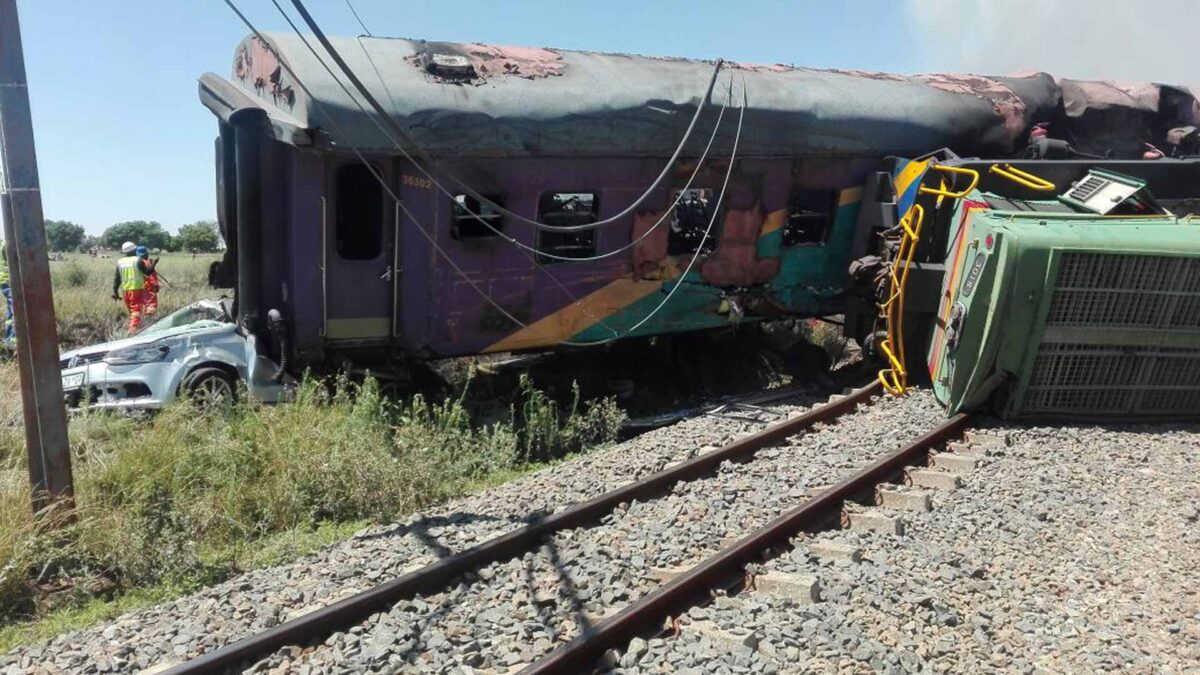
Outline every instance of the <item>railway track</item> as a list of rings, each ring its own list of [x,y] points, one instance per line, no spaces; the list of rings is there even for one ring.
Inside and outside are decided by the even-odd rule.
[[[344,659],[337,641],[347,639],[362,652],[377,644],[392,667],[404,666],[395,660],[398,649],[412,668],[425,671],[435,664],[421,660],[422,654],[450,639],[478,651],[481,645],[453,630],[453,614],[492,604],[480,616],[504,614],[506,597],[479,597],[480,578],[519,572],[503,566],[525,563],[525,576],[536,577],[539,565],[555,575],[560,590],[578,584],[600,587],[614,579],[580,564],[583,557],[554,560],[556,550],[569,548],[554,539],[591,539],[583,550],[619,549],[624,536],[635,542],[643,533],[629,530],[620,520],[643,521],[653,513],[629,513],[644,504],[670,503],[683,488],[726,494],[730,511],[742,510],[733,520],[726,519],[725,537],[712,538],[703,516],[673,530],[677,539],[708,540],[700,545],[656,552],[651,547],[609,556],[608,564],[618,567],[639,566],[650,570],[651,578],[693,560],[716,554],[692,573],[677,576],[656,591],[650,583],[605,594],[589,609],[571,598],[554,597],[554,588],[542,588],[533,603],[541,621],[558,629],[530,642],[544,653],[567,636],[576,638],[550,657],[531,666],[534,672],[574,672],[662,618],[648,616],[692,601],[703,585],[730,574],[771,546],[790,529],[824,526],[846,498],[859,497],[868,483],[894,477],[896,471],[935,440],[959,430],[964,421],[958,418],[878,463],[879,452],[838,453],[828,451],[847,441],[832,430],[796,436],[819,424],[870,413],[875,406],[862,406],[879,392],[872,385],[757,433],[567,509],[329,606],[174,667],[169,673],[210,672],[248,667],[263,670],[283,659],[294,665],[302,662],[318,672]],[[481,655],[467,658],[505,672],[534,660],[543,653],[512,655],[494,661]],[[605,619],[603,614],[628,597],[645,596],[626,612]],[[773,499],[752,485],[775,478],[774,490],[794,487]],[[725,551],[717,552],[734,535],[755,529],[755,534]],[[388,632],[388,625],[418,626],[421,636]],[[420,642],[425,634],[435,635],[432,646]],[[775,514],[785,514],[776,522],[767,524]],[[325,642],[315,649],[298,646]],[[449,624],[448,636],[438,628]],[[766,459],[753,459],[763,450]],[[524,589],[537,596],[539,589]]]
[[[870,498],[882,502],[884,495],[905,493],[887,491],[881,486],[898,479],[913,481],[913,473],[905,470],[926,463],[932,450],[961,435],[969,422],[968,416],[961,414],[949,419],[914,441],[904,445],[836,484],[699,564],[673,577],[657,590],[626,607],[594,628],[520,672],[524,675],[564,675],[591,671],[607,652],[624,649],[634,638],[664,632],[664,627],[691,608],[712,598],[713,593],[741,585],[747,590],[755,586],[755,575],[746,569],[792,546],[792,540],[805,533],[813,533],[837,524],[851,526],[851,521],[866,516],[864,512],[846,511],[846,505]],[[777,587],[788,587],[787,592],[807,594],[813,600],[817,594],[815,584],[806,579],[777,576],[772,580]],[[871,516],[870,527],[895,528],[897,521],[885,516]],[[735,643],[739,636],[729,633],[729,642]],[[676,623],[671,629],[677,634],[680,629]],[[613,665],[620,662],[610,658]]]
[[[973,430],[935,454],[929,436],[945,420],[925,391],[898,401],[885,398],[756,451],[749,462],[724,464],[653,497],[622,502],[594,523],[553,532],[519,555],[444,580],[443,589],[392,603],[325,636],[280,648],[264,657],[211,668],[278,675],[366,672],[511,673],[521,672],[726,672],[960,671],[982,663],[1001,669],[1093,670],[1111,666],[1161,670],[1200,657],[1200,617],[1187,590],[1195,559],[1194,510],[1195,483],[1171,478],[1195,474],[1196,429],[1002,428],[1000,437]],[[264,591],[250,575],[229,585],[0,659],[10,672],[107,672],[132,672],[159,664],[142,656],[171,643],[182,657],[185,638],[157,638],[171,615],[194,617],[170,634],[195,635],[200,625],[216,628],[208,649],[250,633],[244,616],[268,616],[224,595]],[[556,489],[532,504],[553,504],[576,491],[580,465],[593,472],[610,461],[643,472],[691,456],[677,449],[652,461],[630,461],[631,449],[658,449],[665,438],[702,445],[714,433],[733,434],[753,428],[716,417],[657,432],[650,446],[638,441],[527,478],[481,495],[491,505],[511,494]],[[379,576],[340,564],[362,554],[391,556],[392,562],[369,570],[400,569],[416,557],[402,538],[375,530],[291,568],[271,570],[287,586],[317,572],[335,592]],[[436,538],[460,549],[473,525],[446,515],[486,513],[474,500],[420,517],[446,523]],[[503,518],[476,535],[480,542],[514,526]],[[602,485],[619,485],[620,472],[590,483],[594,496]],[[292,617],[316,604],[307,596],[289,607]],[[914,484],[870,486],[883,479]],[[769,409],[801,413],[787,404]]]
[[[590,526],[622,505],[637,500],[647,500],[664,494],[674,486],[716,472],[723,464],[749,461],[760,450],[779,443],[820,423],[832,421],[849,412],[878,394],[878,387],[872,385],[783,421],[717,449],[694,457],[581,503],[576,504],[476,546],[442,558],[431,564],[316,611],[221,648],[170,669],[168,673],[204,673],[238,668],[286,647],[319,641],[401,601],[445,591],[459,576],[499,561],[510,560],[538,547],[547,536],[557,532]]]

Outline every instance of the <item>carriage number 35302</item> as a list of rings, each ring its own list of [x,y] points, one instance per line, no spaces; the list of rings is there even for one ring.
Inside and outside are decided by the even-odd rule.
[[[416,176],[406,175],[402,175],[402,184],[422,189],[431,189],[433,186],[432,180]]]

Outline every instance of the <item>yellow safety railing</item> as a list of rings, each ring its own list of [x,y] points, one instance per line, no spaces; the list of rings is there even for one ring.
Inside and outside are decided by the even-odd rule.
[[[889,367],[878,372],[878,378],[884,389],[896,397],[904,394],[907,389],[907,376],[903,330],[903,323],[905,292],[908,273],[916,251],[924,218],[924,209],[920,204],[914,204],[899,222],[902,232],[900,244],[889,272],[891,282],[888,299],[880,305],[880,310],[884,313],[887,337],[878,345],[888,361]]]
[[[959,199],[965,197],[978,185],[980,178],[979,172],[973,169],[937,164],[932,164],[928,170],[937,171],[949,175],[952,179],[956,175],[966,175],[970,177],[970,184],[964,189],[957,192],[949,192],[944,181],[938,188],[931,188],[923,185],[919,187],[919,192],[923,194],[930,194],[953,199]]]
[[[1055,184],[1037,176],[1016,168],[1008,164],[1001,165],[992,165],[989,170],[989,173],[994,173],[1033,190],[1046,192],[1056,190]]]

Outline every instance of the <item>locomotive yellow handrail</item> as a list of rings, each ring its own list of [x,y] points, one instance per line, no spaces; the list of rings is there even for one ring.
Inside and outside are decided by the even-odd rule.
[[[920,186],[918,191],[923,194],[930,194],[945,198],[958,199],[965,197],[978,185],[980,178],[979,172],[972,169],[938,164],[934,164],[929,167],[929,170],[935,170],[947,174],[970,176],[971,180],[970,184],[964,189],[958,192],[951,192],[947,190],[944,183],[941,187],[935,188]]]
[[[1029,173],[1017,168],[1013,167],[1009,164],[993,165],[989,168],[989,173],[995,173],[1021,185],[1037,191],[1052,191],[1056,190],[1055,184],[1035,175]]]
[[[879,308],[884,312],[887,336],[879,345],[890,366],[880,371],[877,376],[884,389],[894,396],[900,396],[907,391],[907,372],[904,360],[903,322],[905,291],[908,273],[915,254],[924,218],[924,208],[915,203],[902,218],[899,224],[903,232],[894,262],[889,271],[891,281],[888,298]]]

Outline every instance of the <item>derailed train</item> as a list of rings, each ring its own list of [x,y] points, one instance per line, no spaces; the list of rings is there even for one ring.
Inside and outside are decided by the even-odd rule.
[[[213,272],[213,284],[235,286],[238,320],[291,368],[353,365],[385,372],[413,359],[604,344],[620,339],[702,330],[776,318],[845,314],[847,330],[885,356],[882,378],[896,392],[925,371],[950,409],[992,403],[1010,415],[1200,413],[1200,315],[1197,228],[1189,219],[1200,191],[1196,144],[1200,105],[1186,88],[1057,80],[1041,73],[1009,77],[896,75],[379,38],[333,38],[330,45],[362,81],[369,99],[296,35],[248,37],[236,49],[231,77],[201,76],[200,99],[220,120],[216,147],[219,222],[230,250]],[[1074,192],[1096,177],[1138,189],[1104,211]],[[1152,331],[1100,311],[1108,298],[1125,298],[1156,323]],[[1090,391],[1129,388],[1130,397],[1104,408]],[[1037,408],[1031,399],[1056,386],[1054,404]],[[1077,318],[1084,323],[1057,325],[1047,314]],[[1080,296],[1090,309],[1062,310]]]

